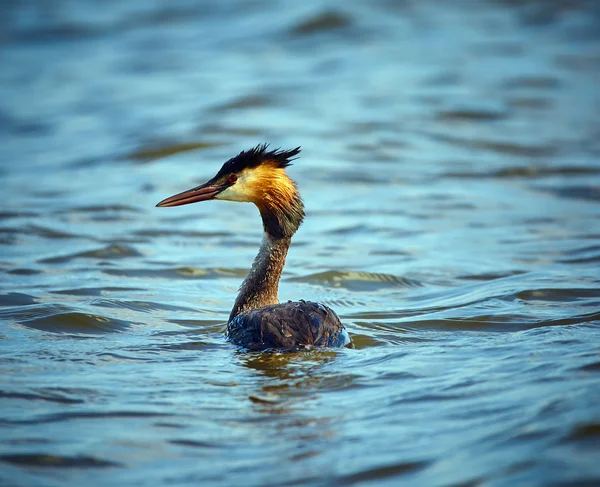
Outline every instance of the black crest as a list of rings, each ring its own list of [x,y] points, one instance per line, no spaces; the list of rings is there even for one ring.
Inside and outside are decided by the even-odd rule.
[[[275,163],[277,167],[284,168],[290,165],[292,161],[300,152],[300,146],[290,150],[281,150],[280,148],[270,151],[268,150],[269,144],[263,143],[249,150],[240,152],[238,155],[226,161],[215,178],[217,178],[226,174],[237,173],[244,169],[255,168],[267,161]]]

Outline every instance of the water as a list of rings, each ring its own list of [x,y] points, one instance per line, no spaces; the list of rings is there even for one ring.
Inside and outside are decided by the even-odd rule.
[[[600,480],[600,283],[600,10],[596,2],[393,2],[194,2],[9,2],[1,7],[0,175],[2,182],[0,283],[1,355],[0,484],[12,486],[113,485],[425,485],[596,485]],[[244,352],[224,340],[223,331],[235,294],[258,248],[262,229],[253,206],[218,201],[165,210],[153,207],[161,199],[212,177],[226,158],[264,141],[286,148],[302,145],[302,156],[291,169],[306,202],[307,219],[293,241],[280,289],[280,299],[319,299],[339,312],[358,348],[279,355]]]

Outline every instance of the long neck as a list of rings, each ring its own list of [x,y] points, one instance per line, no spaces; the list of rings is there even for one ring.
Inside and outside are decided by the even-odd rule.
[[[278,303],[278,288],[281,275],[292,237],[299,227],[304,217],[304,209],[303,204],[294,182],[281,172],[277,181],[270,181],[267,188],[255,202],[260,212],[265,232],[261,246],[248,275],[242,284],[229,318],[230,321],[241,312],[248,310]]]
[[[247,310],[278,303],[278,286],[288,250],[291,242],[291,237],[275,238],[265,232],[261,246],[248,275],[242,284],[229,318],[230,322],[238,314]]]

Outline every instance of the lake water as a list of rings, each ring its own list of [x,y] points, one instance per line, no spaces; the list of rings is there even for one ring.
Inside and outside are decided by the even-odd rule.
[[[0,484],[10,486],[119,485],[376,486],[597,486],[600,479],[600,6],[599,2],[489,1],[258,2],[254,1],[48,1],[5,2],[0,9],[0,169],[2,204],[0,211]],[[304,197],[308,216],[293,241],[280,288],[280,299],[317,299],[338,311],[357,348],[288,354],[248,353],[225,341],[223,334],[232,302],[258,248],[263,231],[254,206],[216,201],[169,209],[153,207],[160,199],[210,179],[228,158],[263,141],[284,149],[302,145],[301,158],[289,169]]]

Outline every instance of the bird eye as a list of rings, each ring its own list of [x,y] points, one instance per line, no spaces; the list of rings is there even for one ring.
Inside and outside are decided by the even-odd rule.
[[[234,184],[232,183],[234,183],[238,180],[238,176],[235,174],[231,174],[228,179],[228,183]]]

